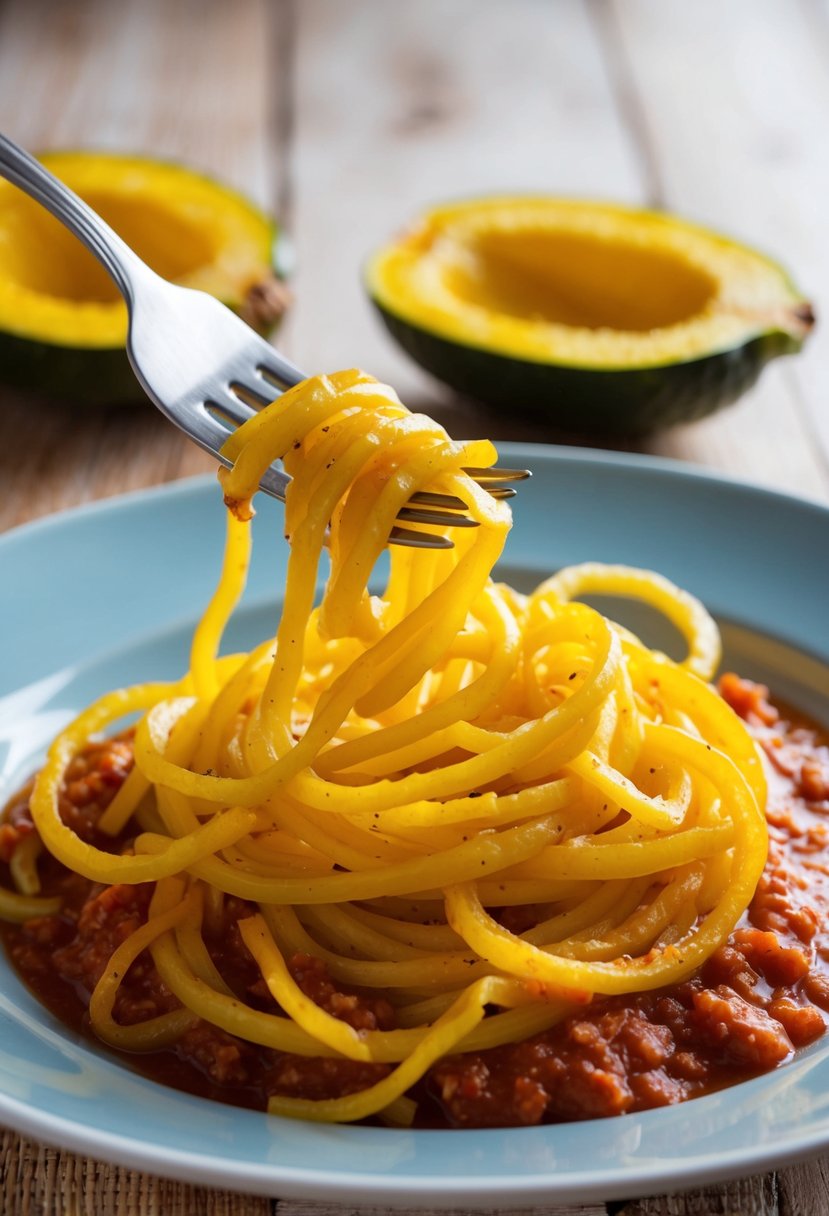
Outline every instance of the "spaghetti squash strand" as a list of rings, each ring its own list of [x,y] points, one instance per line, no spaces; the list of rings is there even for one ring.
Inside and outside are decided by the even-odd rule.
[[[58,900],[40,896],[41,849],[94,883],[154,883],[148,919],[114,950],[91,997],[90,1022],[102,1040],[135,1051],[170,1045],[200,1020],[259,1047],[306,1057],[392,1066],[387,1076],[360,1092],[317,1101],[285,1094],[271,1097],[270,1112],[331,1122],[378,1116],[389,1123],[410,1124],[415,1110],[407,1092],[446,1052],[485,1050],[545,1031],[594,995],[638,992],[685,978],[723,943],[750,900],[766,857],[765,783],[756,748],[743,725],[708,684],[720,653],[716,626],[695,598],[647,571],[589,563],[561,570],[527,596],[490,580],[510,527],[510,511],[464,470],[493,465],[497,454],[487,441],[455,443],[430,419],[408,412],[391,390],[351,368],[297,385],[230,435],[223,453],[234,465],[219,474],[230,513],[222,575],[192,641],[189,669],[179,681],[142,684],[105,695],[60,732],[35,783],[31,804],[36,833],[18,842],[9,868],[17,891],[0,890],[0,917],[16,921],[58,912]],[[226,625],[245,585],[251,546],[251,502],[264,472],[278,458],[290,476],[284,519],[291,546],[282,612],[273,635],[248,654],[221,655]],[[80,838],[64,813],[76,763],[90,740],[136,716],[133,769],[98,820],[108,848]],[[335,983],[385,997],[395,1009],[398,1029],[359,1031],[310,999],[292,971],[294,954],[315,955]],[[477,528],[444,530],[455,547],[441,552],[391,547],[387,567],[377,564],[401,508],[421,491],[454,496]],[[582,594],[633,597],[665,614],[686,639],[687,657],[676,664],[585,603]],[[130,1026],[115,1017],[133,963],[145,950],[179,1007]],[[243,960],[277,1008],[268,1012],[241,998],[236,963],[225,965],[213,942],[237,920]],[[509,908],[522,908],[523,933],[510,932]],[[317,580],[327,552],[328,580],[318,603]]]

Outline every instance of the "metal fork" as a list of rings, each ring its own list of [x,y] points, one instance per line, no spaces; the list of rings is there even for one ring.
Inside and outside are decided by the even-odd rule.
[[[85,244],[109,272],[125,299],[129,315],[127,352],[136,376],[151,400],[172,422],[221,463],[230,465],[219,451],[231,431],[286,390],[307,377],[219,301],[203,292],[172,284],[151,270],[98,214],[26,151],[0,133],[0,174],[46,208]],[[403,523],[459,527],[476,526],[476,522],[464,514],[465,505],[460,498],[426,491],[414,495],[396,517]],[[528,470],[495,469],[465,470],[496,497],[510,497],[516,492],[508,483],[529,477]],[[390,534],[390,543],[432,548],[450,548],[453,542],[447,538],[395,525]],[[261,479],[261,489],[283,502],[290,477],[273,464]]]

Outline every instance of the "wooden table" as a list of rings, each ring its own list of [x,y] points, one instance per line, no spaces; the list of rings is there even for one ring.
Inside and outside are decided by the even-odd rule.
[[[101,0],[4,0],[0,5],[0,128],[31,148],[90,145],[176,157],[222,176],[277,212],[294,242],[296,304],[279,340],[287,353],[311,371],[359,364],[395,384],[409,405],[430,411],[458,435],[480,432],[474,408],[454,400],[392,349],[371,315],[360,286],[360,265],[369,250],[428,201],[480,192],[535,190],[668,207],[776,253],[820,306],[829,296],[829,254],[825,218],[829,186],[829,0],[697,0],[693,5],[651,0],[302,0],[141,0],[121,5]],[[0,528],[115,493],[206,471],[212,463],[151,409],[79,411],[5,392],[0,397]],[[657,436],[639,450],[687,459],[821,501],[829,500],[829,329],[819,330],[803,357],[775,364],[741,404],[712,419]],[[87,1216],[211,1213],[344,1216],[353,1209],[231,1195],[163,1181],[29,1144],[7,1131],[0,1147],[0,1208],[10,1214],[82,1213]],[[827,1210],[828,1157],[798,1166],[685,1195],[579,1208],[546,1207],[546,1213],[815,1213]],[[486,430],[496,438],[555,442],[562,437],[508,418],[486,419]]]

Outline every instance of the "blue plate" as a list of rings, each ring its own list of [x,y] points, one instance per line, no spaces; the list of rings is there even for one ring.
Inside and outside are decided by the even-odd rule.
[[[829,1147],[829,1042],[818,1043],[775,1073],[684,1105],[613,1119],[539,1128],[453,1132],[319,1126],[285,1121],[187,1096],[139,1077],[121,1062],[75,1037],[39,1006],[0,959],[0,1119],[24,1133],[89,1155],[196,1182],[274,1195],[369,1205],[505,1207],[557,1201],[586,1202],[680,1188],[767,1169]],[[669,462],[567,449],[501,445],[505,462],[533,468],[535,478],[520,491],[504,576],[525,587],[563,564],[589,559],[630,563],[657,569],[701,597],[723,624],[728,663],[829,723],[829,509]],[[213,479],[202,479],[95,505],[23,528],[0,539],[0,619],[4,628],[0,669],[0,778],[5,795],[36,766],[47,742],[67,717],[99,693],[120,683],[178,674],[186,664],[188,635],[216,577],[220,559],[223,511]],[[279,507],[269,501],[260,506],[254,570],[234,628],[234,645],[246,645],[272,631],[286,563]],[[648,634],[653,621],[629,621]],[[669,646],[656,631],[648,640]]]

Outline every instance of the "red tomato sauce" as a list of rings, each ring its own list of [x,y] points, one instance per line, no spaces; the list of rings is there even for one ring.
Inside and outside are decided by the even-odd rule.
[[[774,1069],[824,1033],[829,1023],[829,738],[813,725],[773,705],[763,687],[727,674],[721,682],[722,695],[744,719],[763,750],[769,779],[769,858],[752,902],[729,939],[689,981],[634,996],[595,999],[556,1027],[523,1043],[441,1060],[418,1086],[419,1120],[430,1126],[476,1127],[525,1125],[617,1115],[683,1101]],[[47,858],[40,863],[45,893],[63,896],[61,913],[5,928],[4,937],[12,963],[38,998],[73,1029],[88,1033],[88,998],[114,949],[146,919],[150,886],[96,886]],[[272,1093],[318,1099],[358,1091],[387,1075],[390,1066],[293,1056],[252,1045],[200,1021],[163,1052],[121,1055],[135,1069],[165,1084],[220,1101],[263,1109]],[[128,735],[89,746],[68,771],[60,806],[63,819],[83,838],[105,849],[123,847],[96,830],[97,820],[129,772],[133,759]],[[358,1030],[394,1027],[394,1006],[376,993],[340,990],[319,960],[299,953],[290,960],[291,973],[308,997]],[[221,923],[205,928],[205,941],[218,968],[238,996],[257,1009],[278,1010],[239,934],[237,921],[252,910],[244,901],[227,897]],[[114,1010],[115,1019],[127,1025],[177,1007],[145,953],[125,976]],[[0,878],[18,843],[33,831],[26,787],[6,809],[0,829]],[[518,909],[503,911],[504,922],[520,930]]]

